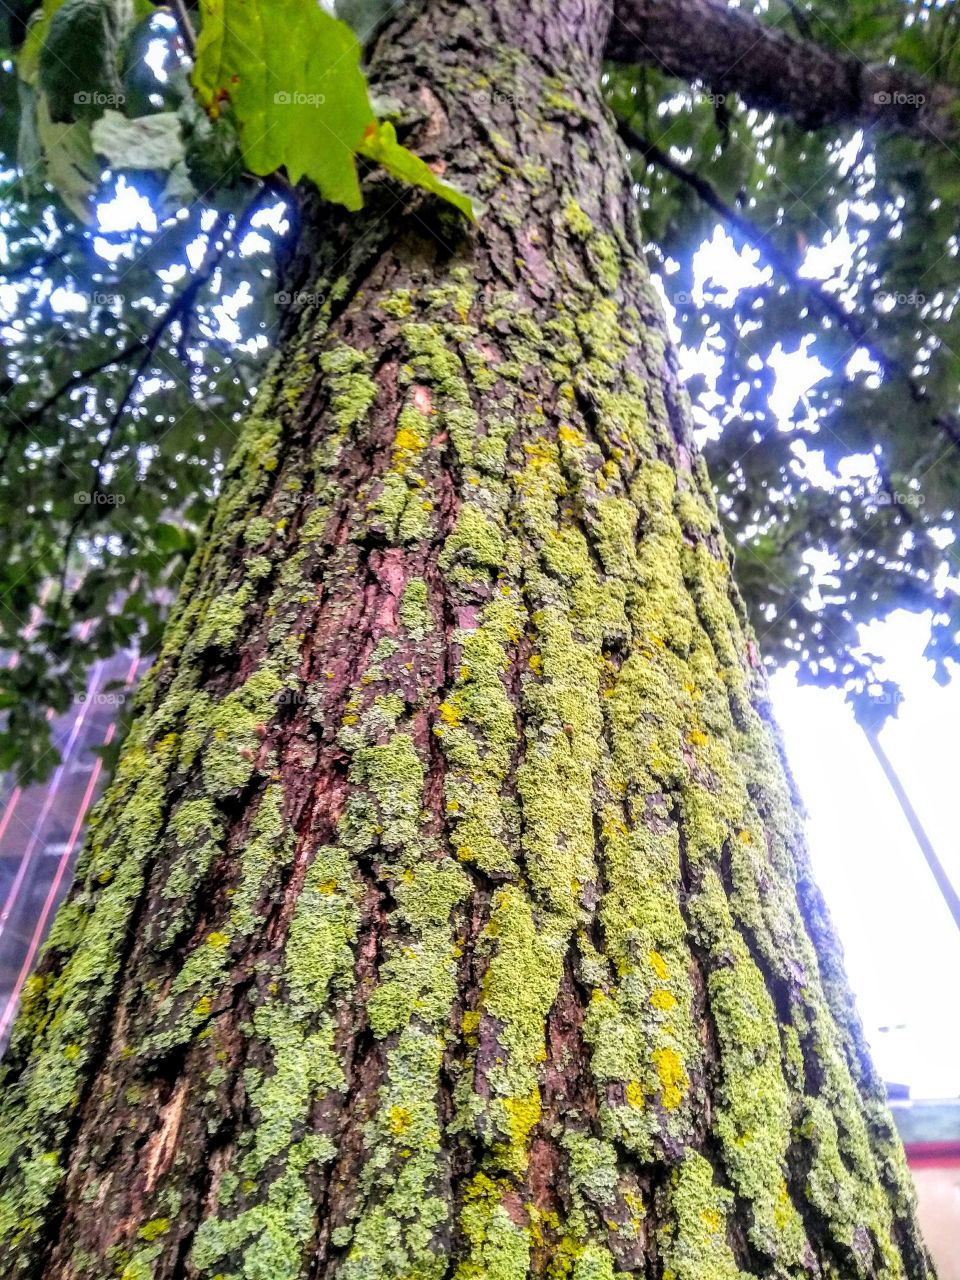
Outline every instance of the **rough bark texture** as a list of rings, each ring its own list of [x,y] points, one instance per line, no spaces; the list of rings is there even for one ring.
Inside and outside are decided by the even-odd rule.
[[[616,0],[606,53],[614,61],[656,66],[669,75],[703,84],[715,93],[737,93],[748,106],[789,116],[808,129],[846,123],[917,137],[955,149],[959,137],[956,91],[897,66],[865,63],[846,48],[839,52],[795,36],[721,0]]]
[[[478,229],[376,180],[364,215],[309,227],[296,261],[301,307],[241,442],[161,655],[140,693],[140,713],[21,1016],[5,1069],[0,1134],[2,1265],[6,1277],[243,1278],[247,1280],[517,1280],[529,1274],[585,1280],[928,1276],[902,1153],[867,1059],[768,718],[765,690],[639,243],[620,151],[597,88],[606,9],[600,2],[430,2],[389,31],[375,62],[380,87],[421,110],[414,145],[487,203]]]

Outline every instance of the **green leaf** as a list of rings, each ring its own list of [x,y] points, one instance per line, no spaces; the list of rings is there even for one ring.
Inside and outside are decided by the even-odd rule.
[[[32,15],[24,42],[17,57],[17,70],[21,79],[29,84],[35,84],[39,73],[39,64],[40,54],[48,32],[50,22],[54,14],[63,4],[65,0],[43,0],[43,6]]]
[[[92,146],[89,125],[83,121],[65,124],[51,121],[46,99],[40,95],[37,108],[37,131],[45,162],[46,179],[55,189],[67,207],[82,221],[89,224],[92,220],[91,198],[98,185],[101,171]]]
[[[357,210],[362,203],[354,156],[372,116],[366,85],[359,66],[360,48],[350,28],[324,12],[314,0],[201,0],[202,25],[197,46],[193,80],[199,97],[214,119],[229,100],[237,121],[245,164],[254,174],[267,175],[285,166],[292,183],[306,175],[312,179],[326,198]]]
[[[51,120],[56,123],[68,123],[78,119],[95,119],[106,107],[121,105],[124,97],[118,69],[120,48],[132,15],[131,8],[120,0],[66,0],[51,16],[39,55],[39,84],[48,99]]]
[[[178,113],[162,112],[152,115],[129,119],[115,111],[109,110],[92,127],[92,144],[96,153],[104,157],[112,169],[169,170],[184,158],[185,152]]]
[[[37,94],[33,87],[22,79],[18,83],[18,95],[20,114],[17,147],[17,164],[21,172],[24,191],[29,195],[37,195],[43,188],[43,154],[39,136],[37,116]]]
[[[469,197],[450,185],[442,182],[423,160],[397,142],[394,126],[389,122],[383,122],[369,127],[359,148],[360,153],[379,164],[394,176],[439,196],[453,205],[471,221],[475,221],[474,211]]]
[[[446,199],[471,219],[474,215],[468,198],[438,179],[425,163],[397,143],[393,126],[377,124],[360,64],[360,47],[350,27],[325,12],[315,0],[201,0],[202,23],[192,79],[199,98],[215,120],[229,103],[238,128],[243,159],[250,172],[265,176],[284,166],[292,183],[310,177],[325,198],[356,210],[363,204],[354,156],[360,153],[384,165],[392,174]]]

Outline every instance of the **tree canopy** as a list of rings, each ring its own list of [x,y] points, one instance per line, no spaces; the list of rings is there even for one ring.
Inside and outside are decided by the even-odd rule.
[[[320,196],[356,208],[362,174],[395,187],[396,198],[445,220],[484,215],[444,182],[438,157],[403,148],[420,107],[377,98],[359,63],[387,7],[372,0],[337,4],[341,22],[311,0],[272,0],[268,8],[300,62],[273,68],[259,1],[215,0],[155,7],[147,0],[9,0],[0,25],[0,313],[4,350],[0,420],[0,647],[17,658],[0,671],[0,765],[34,778],[51,767],[46,714],[75,696],[90,662],[131,642],[151,653],[243,416],[283,326],[290,300],[282,275],[303,200]],[[619,0],[608,46],[607,97],[634,167],[638,215],[679,333],[695,413],[744,592],[767,662],[797,662],[801,679],[845,688],[864,718],[894,706],[859,638],[859,627],[899,606],[930,613],[929,655],[941,680],[958,654],[960,600],[954,588],[960,467],[960,335],[957,216],[960,199],[960,17],[955,6],[908,0],[725,5],[715,0]],[[818,378],[786,416],[770,397],[781,355],[799,352],[817,362]],[[713,281],[699,256],[719,225],[751,266],[739,291]],[[574,103],[553,102],[558,128],[577,129]]]

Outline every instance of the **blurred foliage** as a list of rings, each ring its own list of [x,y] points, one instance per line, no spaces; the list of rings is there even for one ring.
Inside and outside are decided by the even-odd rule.
[[[191,40],[169,10],[138,2],[122,45],[99,70],[100,114],[71,111],[76,84],[52,113],[14,61],[30,38],[30,0],[9,0],[0,21],[0,325],[4,350],[0,381],[0,647],[10,659],[0,666],[0,769],[16,766],[22,779],[41,776],[55,764],[45,713],[65,708],[83,687],[88,663],[130,644],[151,653],[277,331],[285,295],[277,292],[274,258],[296,218],[295,197],[281,177],[261,179],[246,171],[235,125],[227,111],[213,120],[194,103],[188,84]],[[633,158],[641,223],[678,330],[696,418],[737,558],[736,577],[748,601],[768,662],[797,661],[801,679],[842,687],[872,724],[899,701],[860,644],[859,627],[899,607],[930,612],[930,654],[942,679],[957,656],[960,604],[953,587],[960,466],[960,317],[956,316],[960,158],[913,140],[834,129],[814,134],[642,68],[611,67],[606,82],[609,104],[627,131],[651,145]],[[764,6],[763,19],[871,61],[891,60],[951,84],[960,76],[960,21],[953,6],[850,3]],[[364,37],[383,18],[380,0],[351,0],[341,10]],[[116,34],[95,0],[47,0],[48,10],[82,2],[110,42]],[[783,368],[799,394],[769,396]],[[726,235],[743,255],[732,287]],[[179,120],[176,157],[168,147],[173,112]]]

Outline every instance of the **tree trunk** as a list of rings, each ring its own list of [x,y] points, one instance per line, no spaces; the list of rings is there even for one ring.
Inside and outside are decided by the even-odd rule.
[[[608,10],[601,0],[434,0],[409,6],[375,57],[377,87],[421,111],[412,145],[486,203],[478,229],[375,178],[364,215],[310,217],[298,251],[295,319],[243,434],[159,658],[141,691],[138,717],[14,1033],[3,1085],[0,1228],[6,1277],[400,1280],[559,1278],[927,1277],[905,1164],[853,1011],[833,936],[809,868],[759,669],[635,225],[632,194],[598,84]]]

